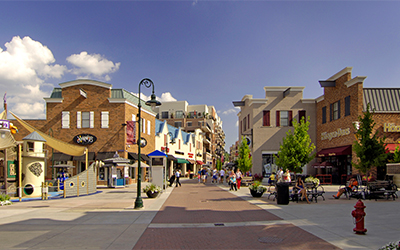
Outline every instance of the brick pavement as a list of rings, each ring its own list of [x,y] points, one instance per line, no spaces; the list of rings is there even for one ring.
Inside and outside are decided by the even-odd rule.
[[[272,249],[340,249],[333,245],[293,225],[285,222],[280,218],[267,211],[260,208],[213,184],[199,184],[194,179],[183,183],[182,187],[175,188],[160,210],[135,245],[134,249],[263,249],[267,248]]]

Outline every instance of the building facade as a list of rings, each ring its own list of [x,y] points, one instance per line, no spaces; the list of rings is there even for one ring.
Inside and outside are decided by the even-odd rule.
[[[172,102],[164,102],[162,106],[155,108],[155,110],[158,114],[157,117],[162,120],[164,120],[169,124],[175,127],[180,128],[184,131],[190,133],[194,133],[196,129],[200,129],[203,136],[202,148],[203,152],[197,152],[203,156],[202,162],[209,167],[216,167],[216,160],[221,160],[224,154],[225,140],[225,134],[222,128],[222,122],[213,106],[201,105],[190,105],[185,101],[176,101]]]
[[[316,140],[316,104],[314,99],[303,99],[303,93],[304,87],[264,87],[265,94],[265,98],[261,99],[256,99],[251,95],[245,95],[241,101],[233,101],[234,107],[240,107],[240,112],[238,113],[239,127],[239,138],[247,137],[252,156],[252,173],[263,174],[267,176],[277,171],[276,157],[283,139],[288,131],[293,129],[292,123],[294,118],[299,122],[302,116],[310,120],[310,127],[309,131],[312,142],[315,144]],[[311,164],[304,167],[304,173],[313,174]]]

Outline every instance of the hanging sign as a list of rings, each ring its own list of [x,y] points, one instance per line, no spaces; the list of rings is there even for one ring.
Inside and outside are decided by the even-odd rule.
[[[94,143],[97,139],[97,137],[93,135],[89,134],[82,134],[75,136],[73,139],[74,142],[81,145],[89,145]]]

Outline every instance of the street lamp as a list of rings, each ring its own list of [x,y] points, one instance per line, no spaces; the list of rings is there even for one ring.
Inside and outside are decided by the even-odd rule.
[[[138,147],[138,170],[137,191],[137,197],[135,201],[135,205],[134,208],[137,209],[143,208],[143,202],[141,196],[141,171],[142,173],[141,164],[141,147],[145,147],[145,144],[142,144],[141,131],[141,96],[141,85],[143,85],[147,88],[148,88],[152,87],[152,91],[151,100],[147,101],[145,104],[152,107],[159,106],[161,105],[161,102],[157,101],[154,92],[154,84],[150,79],[146,78],[141,80],[139,84],[139,91],[138,96],[139,94],[138,109],[138,139],[137,143]]]

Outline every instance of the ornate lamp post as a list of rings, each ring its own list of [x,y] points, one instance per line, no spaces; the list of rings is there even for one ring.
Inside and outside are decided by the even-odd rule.
[[[141,118],[141,85],[143,85],[147,88],[148,88],[152,87],[152,91],[151,100],[147,101],[145,104],[152,107],[159,106],[161,105],[161,102],[157,101],[154,92],[154,84],[150,79],[146,78],[141,80],[139,84],[139,91],[138,96],[139,94],[138,109],[138,138],[137,142],[138,146],[138,170],[137,191],[137,197],[135,201],[135,205],[134,208],[137,209],[143,208],[143,202],[141,196],[141,171],[142,173],[141,164],[141,147],[147,146],[144,142],[142,145],[141,130],[142,121]]]

